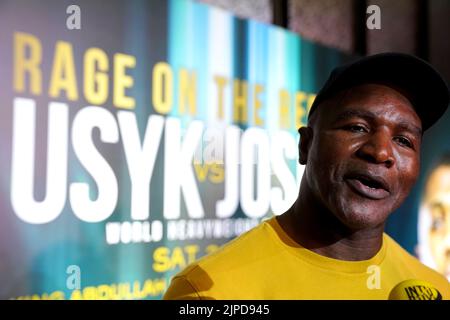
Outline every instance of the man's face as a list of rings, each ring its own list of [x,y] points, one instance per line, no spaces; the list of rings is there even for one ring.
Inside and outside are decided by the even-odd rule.
[[[326,105],[320,106],[316,112],[320,112],[312,125],[313,135],[307,156],[306,179],[315,196],[346,226],[355,230],[376,227],[383,223],[391,212],[401,205],[418,177],[420,163],[421,121],[407,98],[392,88],[377,84],[364,84],[350,89],[338,95]]]
[[[426,184],[426,191],[424,199],[424,205],[428,208],[427,212],[431,215],[431,223],[428,235],[430,248],[429,248],[436,263],[437,270],[449,277],[450,277],[450,165],[442,165],[434,169]]]

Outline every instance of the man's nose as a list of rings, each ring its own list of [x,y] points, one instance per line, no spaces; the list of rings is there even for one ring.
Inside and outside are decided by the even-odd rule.
[[[357,155],[361,158],[372,163],[379,164],[385,164],[389,168],[393,166],[395,162],[395,159],[393,153],[392,140],[389,134],[383,131],[377,131],[370,135],[368,139],[364,143],[357,151]]]

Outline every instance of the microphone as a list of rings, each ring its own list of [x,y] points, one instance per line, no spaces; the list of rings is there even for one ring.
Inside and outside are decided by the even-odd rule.
[[[400,282],[391,290],[388,300],[442,300],[442,296],[435,286],[426,281],[414,279],[411,279]]]

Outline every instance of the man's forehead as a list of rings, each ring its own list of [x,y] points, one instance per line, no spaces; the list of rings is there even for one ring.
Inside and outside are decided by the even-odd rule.
[[[372,97],[383,99],[393,99],[401,101],[405,104],[410,106],[414,109],[412,102],[412,93],[411,93],[400,87],[390,83],[386,82],[373,82],[369,83],[365,83],[353,86],[346,89],[342,91],[343,95],[342,97],[343,101],[354,99],[367,99],[368,97]]]
[[[390,87],[380,84],[375,84],[370,83],[356,86],[339,92],[333,98],[323,102],[325,105],[318,109],[318,115],[313,115],[310,124],[314,126],[318,118],[323,118],[317,122],[335,123],[341,120],[352,118],[363,118],[369,121],[375,121],[380,118],[388,119],[395,124],[397,128],[408,130],[418,136],[422,136],[422,129],[421,120],[409,100],[400,93]]]
[[[367,83],[369,84],[363,84],[346,89],[335,96],[333,112],[336,115],[349,112],[345,109],[353,108],[356,117],[359,109],[361,114],[373,113],[381,115],[389,111],[395,111],[412,120],[416,120],[420,123],[420,119],[409,99],[402,93],[398,90],[384,84]]]

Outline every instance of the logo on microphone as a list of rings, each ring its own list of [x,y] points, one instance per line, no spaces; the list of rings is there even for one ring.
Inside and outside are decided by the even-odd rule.
[[[442,300],[442,296],[440,292],[432,285],[426,281],[418,280],[407,280],[400,283],[393,288],[389,296],[389,300]]]

